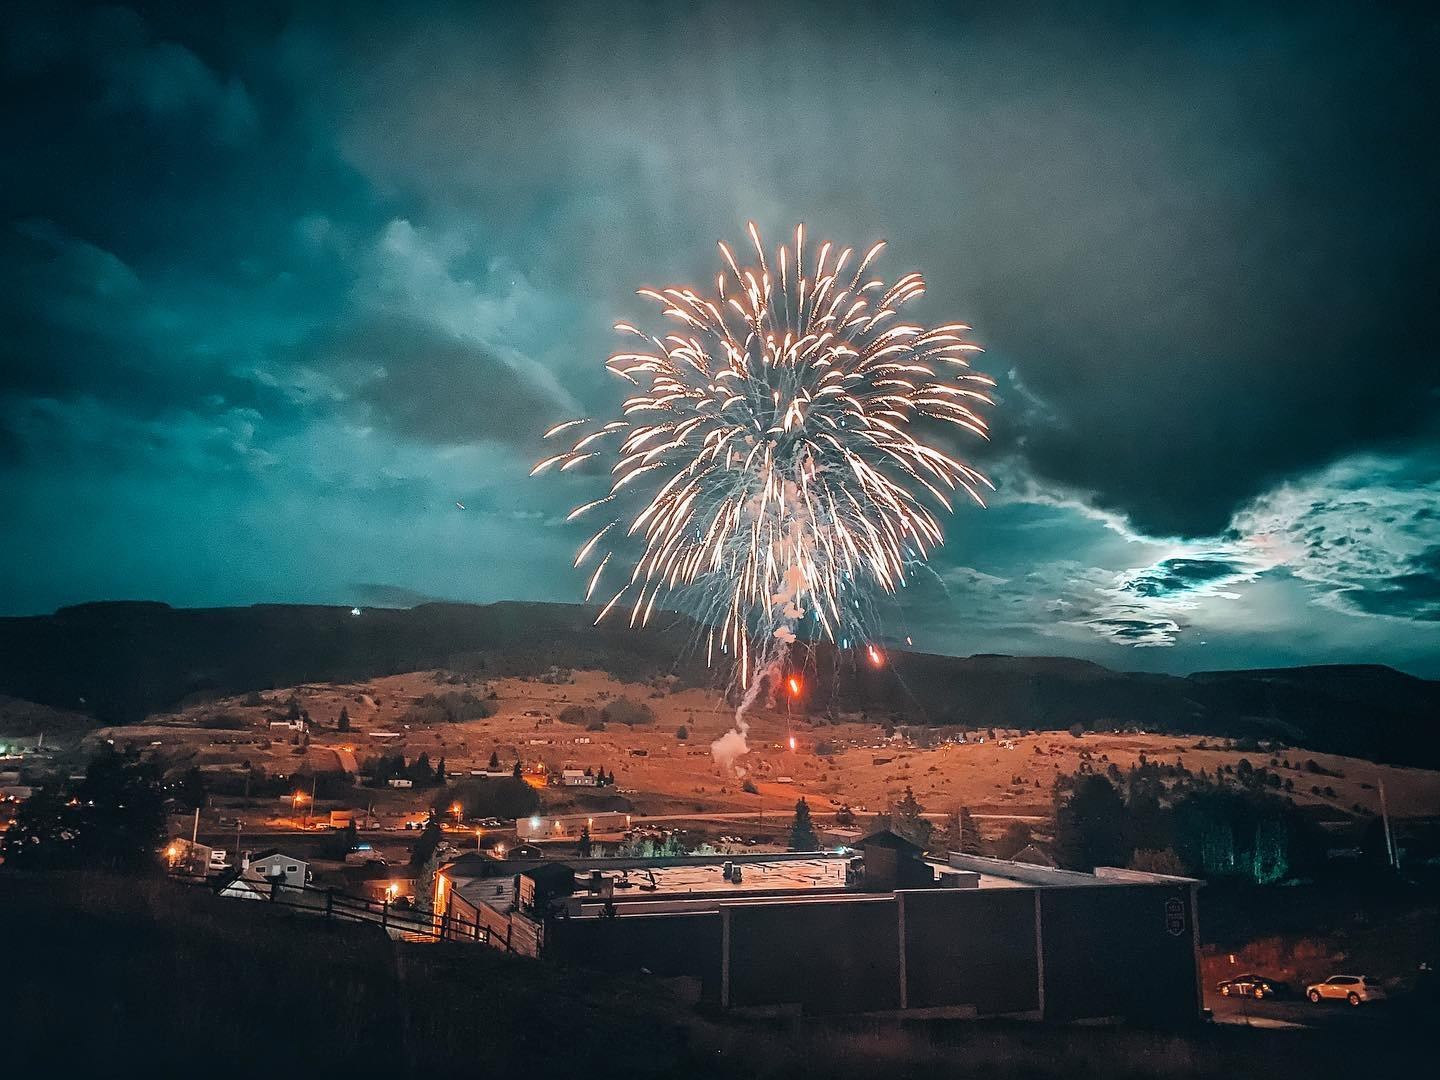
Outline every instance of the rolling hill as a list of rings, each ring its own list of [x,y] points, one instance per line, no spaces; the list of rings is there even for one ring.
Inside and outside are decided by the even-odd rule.
[[[428,604],[408,609],[367,609],[358,615],[342,607],[275,605],[212,609],[178,609],[152,602],[103,602],[64,608],[49,616],[0,618],[0,694],[88,714],[103,723],[130,723],[203,695],[226,695],[309,682],[347,681],[428,668],[454,668],[489,676],[542,674],[551,667],[605,670],[619,680],[638,682],[666,673],[691,686],[724,681],[725,671],[707,669],[699,627],[680,616],[639,631],[620,622],[592,627],[593,610],[579,606],[509,602],[488,605]],[[963,658],[894,651],[878,670],[824,645],[805,653],[807,698],[799,704],[814,714],[858,710],[904,723],[1059,730],[1077,724],[1235,737],[1274,737],[1297,746],[1407,765],[1440,767],[1440,750],[1430,726],[1440,714],[1440,684],[1381,666],[1329,666],[1197,673],[1186,677],[1114,671],[1092,662],[1062,658],[981,655]]]

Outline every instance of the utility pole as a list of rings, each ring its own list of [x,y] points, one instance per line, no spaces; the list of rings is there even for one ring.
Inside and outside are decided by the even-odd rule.
[[[198,837],[198,828],[200,813],[200,809],[197,807],[195,811],[194,824],[192,828],[192,846],[196,844]]]
[[[318,774],[312,775],[312,789],[305,817],[305,827],[309,829],[311,810],[314,804]]]
[[[243,827],[243,821],[237,817],[236,823],[235,861],[234,864],[237,868],[240,864],[241,856],[240,848],[241,840],[241,831]]]

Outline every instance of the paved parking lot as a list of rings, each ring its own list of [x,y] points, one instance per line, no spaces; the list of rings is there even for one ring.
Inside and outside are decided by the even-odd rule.
[[[1315,1006],[1300,997],[1259,1001],[1234,997],[1224,997],[1213,991],[1207,991],[1205,1005],[1213,1011],[1215,1022],[1276,1028],[1301,1027],[1364,1031],[1392,1025],[1397,1019],[1394,1001],[1352,1007],[1342,1002],[1323,1002]]]

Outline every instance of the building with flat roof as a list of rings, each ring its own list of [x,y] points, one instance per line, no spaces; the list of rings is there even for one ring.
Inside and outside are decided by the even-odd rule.
[[[631,814],[619,811],[594,811],[596,812],[561,815],[534,815],[517,819],[516,830],[518,839],[530,841],[575,841],[587,828],[593,839],[621,837],[631,826]]]
[[[703,999],[725,1008],[764,1012],[893,1013],[911,1016],[1009,1016],[1053,1020],[1112,1018],[1158,1023],[1193,1023],[1201,1014],[1198,950],[1198,884],[1195,880],[1102,867],[1090,874],[955,853],[940,862],[892,833],[861,840],[857,853],[797,853],[633,859],[588,858],[510,864],[468,856],[442,868],[436,905],[487,927],[494,946],[583,966],[695,978]]]

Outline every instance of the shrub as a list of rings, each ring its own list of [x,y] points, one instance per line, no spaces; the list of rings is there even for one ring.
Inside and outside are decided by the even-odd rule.
[[[758,789],[754,783],[747,778],[742,782],[741,789],[744,792],[751,794],[759,794]]]
[[[522,779],[507,777],[494,779],[482,778],[468,778],[446,788],[435,796],[431,807],[440,815],[447,814],[450,806],[457,802],[461,803],[465,817],[482,817],[517,818],[533,814],[541,806],[537,791]]]
[[[624,724],[628,726],[641,726],[655,724],[655,714],[649,706],[626,697],[620,697],[607,704],[602,711],[601,716],[605,722]]]
[[[237,715],[228,713],[222,713],[201,718],[199,724],[200,728],[215,730],[245,730],[251,725],[245,719]]]
[[[410,715],[412,722],[428,723],[443,722],[454,723],[478,719],[484,719],[494,715],[494,707],[487,698],[480,696],[469,690],[426,694],[419,702],[416,708]]]
[[[1183,876],[1186,871],[1184,864],[1174,851],[1167,848],[1158,850],[1138,849],[1132,854],[1129,864],[1129,869],[1152,873]]]
[[[685,725],[681,725],[676,729],[675,736],[678,741],[687,741],[689,737],[688,729]]]

